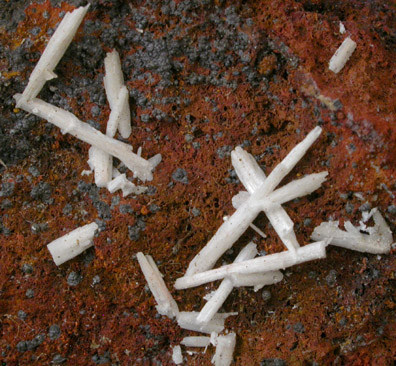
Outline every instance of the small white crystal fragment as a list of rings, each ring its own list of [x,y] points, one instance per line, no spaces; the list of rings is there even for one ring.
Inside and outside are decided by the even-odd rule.
[[[132,193],[137,194],[141,194],[145,192],[148,188],[143,186],[137,186],[133,183],[131,182],[127,179],[125,174],[120,174],[115,178],[108,183],[107,187],[110,193],[113,193],[121,189],[123,192],[123,197],[125,197]]]
[[[206,347],[210,345],[210,338],[206,336],[188,336],[190,337],[185,337],[181,342],[181,344],[187,347]]]
[[[152,180],[152,174],[153,166],[149,161],[142,158],[131,151],[131,146],[103,134],[88,124],[81,121],[70,112],[54,106],[41,100],[36,98],[29,101],[23,100],[20,94],[15,94],[14,98],[20,105],[19,107],[29,113],[33,113],[39,117],[45,119],[56,126],[85,142],[102,150],[122,161],[134,174],[134,175],[143,181]]]
[[[82,176],[89,175],[93,174],[92,173],[92,170],[83,170],[81,173]]]
[[[178,306],[167,288],[154,261],[148,256],[144,256],[140,251],[137,255],[138,261],[146,280],[151,291],[157,303],[156,308],[159,314],[164,315],[170,318],[177,318],[179,314]]]
[[[339,30],[340,34],[345,34],[346,32],[346,30],[344,24],[341,22],[339,22]]]
[[[98,228],[98,226],[94,221],[93,223],[86,225],[76,229],[69,233],[53,241],[47,245],[47,247],[51,254],[56,265],[58,266],[82,253],[84,251],[93,245],[93,239],[95,232]]]
[[[89,157],[88,164],[94,172],[95,184],[99,187],[107,187],[107,185],[110,181],[112,177],[112,156],[102,150],[92,145],[89,150]]]
[[[351,38],[347,37],[331,58],[329,64],[329,69],[335,73],[337,73],[342,70],[348,60],[356,48],[356,42],[354,42]]]
[[[47,81],[57,77],[53,71],[69,46],[83,19],[90,5],[87,6],[76,9],[72,12],[67,12],[49,41],[41,57],[30,76],[28,84],[21,97],[20,101],[17,101],[17,108],[20,108],[22,101],[29,101],[37,96]]]
[[[173,347],[172,357],[172,361],[177,365],[181,364],[183,362],[183,358],[181,348],[179,345],[177,345]]]
[[[367,215],[363,215],[363,219],[359,227],[354,227],[351,222],[348,221],[344,223],[345,231],[340,229],[339,228],[339,221],[322,222],[319,226],[315,228],[311,238],[314,240],[322,240],[327,238],[330,240],[330,244],[361,252],[365,252],[375,254],[389,253],[390,251],[393,240],[392,233],[389,227],[379,211],[376,207]],[[375,225],[372,227],[367,227],[363,223],[371,217],[373,217]],[[367,234],[361,232],[361,230],[367,231]]]
[[[216,351],[214,356],[211,362],[216,366],[230,366],[233,359],[233,355],[236,342],[236,334],[232,332],[226,335],[217,336],[215,341],[216,345]]]

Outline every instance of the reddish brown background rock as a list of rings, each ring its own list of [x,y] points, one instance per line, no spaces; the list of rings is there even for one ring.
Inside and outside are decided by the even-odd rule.
[[[66,109],[104,131],[109,112],[102,83],[104,54],[115,47],[120,53],[133,111],[133,132],[128,141],[136,148],[142,145],[145,158],[161,152],[163,161],[156,170],[148,194],[126,198],[95,187],[91,176],[80,176],[87,167],[87,145],[45,123],[16,109],[11,95],[21,91],[62,14],[86,2],[34,1],[3,1],[0,18],[0,158],[7,167],[1,167],[0,306],[0,359],[3,365],[44,365],[63,360],[66,365],[171,365],[171,347],[191,332],[181,331],[175,322],[157,315],[154,302],[134,256],[139,250],[152,255],[182,310],[198,310],[204,305],[203,295],[217,285],[176,292],[172,286],[194,256],[218,229],[224,216],[232,213],[231,197],[242,188],[232,170],[229,153],[239,143],[255,155],[267,174],[317,123],[325,132],[284,182],[301,175],[328,169],[329,177],[323,187],[310,196],[284,205],[294,222],[299,242],[307,243],[314,227],[330,218],[358,222],[362,211],[378,206],[394,232],[396,219],[395,184],[396,129],[395,124],[395,4],[390,1],[201,1],[94,1],[75,39],[56,70],[59,77],[48,84],[39,96]],[[235,365],[393,365],[396,356],[395,287],[396,264],[393,253],[376,257],[329,246],[327,259],[286,269],[283,282],[267,288],[272,298],[264,301],[262,291],[255,293],[250,289],[235,289],[223,309],[240,313],[227,321],[227,328],[238,333]],[[97,219],[102,229],[88,253],[56,268],[45,245],[68,231]],[[264,215],[254,221],[269,235],[264,241],[249,230],[219,262],[232,261],[239,248],[254,238],[260,250],[270,253],[284,249]],[[347,34],[357,42],[357,49],[339,75],[328,70],[328,61]],[[186,365],[210,365],[213,348],[204,353],[186,357]],[[339,34],[339,21],[345,25],[346,35]]]

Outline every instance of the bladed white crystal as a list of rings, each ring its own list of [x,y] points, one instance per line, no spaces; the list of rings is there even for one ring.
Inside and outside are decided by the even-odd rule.
[[[58,266],[82,253],[84,251],[93,245],[93,238],[96,230],[98,229],[98,225],[94,222],[81,227],[80,227],[65,235],[53,241],[47,245],[47,247],[51,254],[56,265]]]
[[[209,300],[201,310],[197,318],[197,322],[203,324],[207,324],[217,312],[223,304],[231,292],[234,287],[247,286],[260,286],[279,282],[283,277],[280,272],[271,272],[267,273],[258,273],[245,275],[234,274],[224,279],[217,290],[214,292]],[[243,248],[234,261],[234,263],[239,263],[246,260],[254,258],[257,254],[256,245],[252,242]]]
[[[32,113],[48,121],[61,129],[63,133],[68,133],[91,145],[96,147],[119,159],[133,172],[135,176],[139,178],[143,181],[152,180],[152,171],[154,168],[152,164],[131,151],[132,147],[122,142],[109,137],[103,134],[88,124],[81,121],[70,112],[54,106],[41,100],[36,98],[29,101],[22,100],[20,93],[13,96],[20,103],[20,107],[27,112]]]
[[[210,345],[210,338],[206,336],[190,336],[188,337],[184,337],[182,341],[181,340],[181,344],[187,347],[206,347]]]
[[[131,118],[129,104],[129,94],[125,85],[121,67],[121,63],[118,51],[114,50],[110,53],[107,53],[105,60],[105,71],[104,84],[111,111],[107,127],[108,131],[115,135],[117,128],[123,138],[128,138],[131,133]]]
[[[179,345],[177,345],[173,347],[172,357],[172,361],[177,365],[181,364],[183,362],[183,358],[181,348]]]
[[[326,257],[326,253],[325,249],[328,243],[328,239],[323,241],[312,243],[304,246],[297,249],[295,254],[289,251],[282,252],[255,258],[238,263],[234,263],[218,268],[188,276],[177,279],[175,286],[176,289],[184,289],[198,286],[210,282],[222,279],[233,274],[247,274],[265,272],[276,271],[282,269],[305,262]]]
[[[179,314],[178,306],[167,288],[157,267],[154,262],[150,256],[145,256],[140,251],[137,255],[137,259],[147,282],[152,293],[157,303],[156,308],[159,314],[164,315],[170,318],[177,318]]]
[[[337,73],[342,70],[346,63],[349,59],[356,48],[356,42],[354,42],[351,38],[347,37],[336,51],[330,60],[329,65],[329,69],[335,73]]]
[[[28,84],[16,106],[20,108],[24,101],[29,101],[37,96],[47,81],[57,77],[54,70],[57,65],[69,46],[83,19],[88,10],[89,6],[88,4],[87,6],[76,9],[72,12],[67,12],[49,41],[41,57],[30,76]]]
[[[219,333],[224,330],[224,322],[226,318],[233,315],[237,315],[237,313],[217,313],[207,324],[201,325],[197,320],[198,312],[180,312],[177,317],[177,321],[179,326],[184,329],[210,334],[213,332]]]

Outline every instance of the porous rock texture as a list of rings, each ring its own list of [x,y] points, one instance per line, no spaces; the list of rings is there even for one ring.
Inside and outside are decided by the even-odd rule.
[[[48,82],[39,97],[68,110],[104,133],[110,111],[103,88],[104,56],[114,48],[119,51],[132,109],[132,135],[127,141],[136,148],[142,145],[144,158],[161,152],[163,158],[146,193],[134,198],[95,187],[92,175],[80,175],[87,168],[88,146],[41,120],[16,109],[11,95],[22,91],[51,34],[65,12],[87,3],[83,1],[31,1],[19,0],[0,3],[0,142],[1,176],[0,215],[0,359],[3,365],[98,365],[171,365],[171,347],[193,332],[182,331],[175,322],[157,315],[152,298],[134,255],[140,251],[153,256],[181,310],[199,311],[205,303],[202,296],[219,284],[176,292],[171,285],[184,273],[190,261],[214,234],[225,216],[233,213],[231,197],[241,189],[230,161],[230,151],[239,144],[255,156],[267,174],[316,124],[322,125],[324,133],[284,182],[325,169],[330,173],[322,188],[311,195],[283,205],[295,223],[298,242],[307,243],[314,227],[330,219],[357,223],[363,211],[377,206],[395,233],[395,178],[396,146],[395,101],[396,14],[392,0],[357,1],[321,0],[249,1],[162,1],[92,0],[90,9],[71,45],[55,71],[59,77]],[[239,311],[239,315],[228,319],[225,327],[237,333],[237,346],[234,355],[235,365],[392,365],[396,355],[395,285],[396,269],[394,254],[375,256],[329,246],[327,259],[288,268],[281,283],[265,288],[272,296],[265,302],[261,293],[243,288],[235,289],[224,305],[223,311]],[[57,269],[45,245],[73,229],[96,220],[100,230],[91,249]],[[261,253],[282,251],[284,247],[263,214],[254,221],[269,236],[262,240],[250,229],[218,263],[232,262],[239,250],[253,238]],[[347,35],[357,42],[357,49],[339,74],[328,71],[328,61]],[[189,365],[209,365],[214,352],[211,348],[204,354],[185,355]],[[50,336],[54,325],[59,326],[59,337]],[[345,25],[346,35],[339,34],[339,21]],[[71,275],[79,279],[71,284]]]

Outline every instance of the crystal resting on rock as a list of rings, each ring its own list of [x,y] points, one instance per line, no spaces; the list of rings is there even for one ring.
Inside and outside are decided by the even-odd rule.
[[[354,42],[351,38],[347,37],[336,51],[330,60],[329,65],[329,69],[335,73],[336,73],[340,72],[347,62],[356,48],[356,42]]]
[[[156,308],[159,314],[164,315],[170,318],[174,318],[179,316],[179,310],[177,305],[166,286],[158,269],[154,261],[151,256],[144,255],[140,251],[137,255],[137,259],[147,282],[152,293],[157,303]]]
[[[110,193],[113,193],[121,189],[123,193],[123,197],[125,197],[132,193],[137,195],[140,194],[144,193],[148,188],[143,186],[137,186],[133,183],[131,182],[127,179],[125,174],[120,174],[115,178],[108,183],[107,187]]]
[[[211,362],[216,366],[227,366],[231,365],[236,342],[236,333],[232,332],[226,335],[222,335],[218,336],[214,335],[211,337],[213,345],[216,346],[216,351],[214,356]]]
[[[29,79],[29,82],[17,104],[17,108],[20,108],[24,101],[29,101],[37,96],[47,81],[57,77],[54,70],[70,44],[90,6],[88,5],[84,7],[80,7],[72,12],[67,12],[49,41],[39,61],[33,71]]]
[[[69,112],[60,108],[54,106],[39,99],[35,98],[30,101],[21,101],[21,94],[16,94],[14,97],[22,109],[48,121],[61,129],[62,133],[69,133],[81,140],[104,151],[110,155],[117,157],[120,160],[133,172],[135,176],[139,178],[143,181],[152,180],[152,170],[156,167],[148,160],[146,160],[132,152],[132,147],[118,140],[108,137],[86,123],[79,120],[76,116]],[[152,158],[161,160],[158,154]]]
[[[183,362],[183,358],[181,348],[179,345],[177,345],[173,347],[172,356],[172,361],[177,365],[181,364]]]
[[[233,205],[236,209],[256,191],[264,184],[266,177],[264,172],[259,166],[253,156],[242,149],[242,148],[238,147],[231,153],[232,163],[238,176],[238,177],[247,190],[249,192],[241,191],[236,199],[233,198]],[[293,228],[294,224],[285,210],[280,204],[268,210],[264,211],[271,224],[288,250],[294,251],[299,248],[299,244],[295,235]]]
[[[225,221],[205,247],[201,250],[191,262],[186,272],[186,276],[190,276],[197,273],[205,271],[213,267],[215,263],[225,251],[229,249],[234,243],[245,231],[256,217],[260,211],[264,211],[268,212],[271,208],[279,210],[279,205],[289,200],[309,194],[318,188],[324,180],[327,172],[311,175],[302,179],[293,182],[275,191],[273,191],[282,180],[293,168],[319,136],[321,132],[321,127],[316,127],[307,135],[305,139],[296,146],[291,151],[261,184],[250,184],[250,190],[259,185],[259,189],[255,189],[253,193],[239,206],[234,214]],[[255,170],[251,175],[258,176]],[[255,178],[255,182],[260,180]]]
[[[226,277],[202,309],[197,318],[198,323],[207,324],[217,312],[223,304],[234,287],[236,287],[237,278],[242,276],[240,275],[233,275],[229,277]],[[256,286],[257,290],[261,288],[265,285],[277,283],[283,279],[282,273],[278,271],[274,272],[252,274],[252,282],[250,285]],[[258,254],[256,246],[254,243],[250,243],[244,247],[235,259],[234,263],[239,263],[246,260],[254,258]],[[243,286],[249,286],[249,283],[244,283]]]
[[[118,51],[114,50],[110,53],[107,53],[104,63],[105,63],[105,71],[104,84],[111,111],[107,128],[109,133],[115,135],[117,128],[123,138],[128,138],[131,133],[131,118],[129,106],[129,94],[124,82],[120,59]]]
[[[51,242],[47,247],[51,254],[56,265],[58,266],[82,253],[84,251],[93,245],[93,239],[95,232],[98,228],[98,226],[94,221],[93,223],[80,227],[65,235]]]
[[[311,238],[314,240],[322,240],[326,238],[330,241],[330,244],[361,252],[365,252],[375,254],[389,253],[393,242],[392,233],[386,222],[376,207],[368,213],[363,213],[363,217],[359,227],[353,226],[351,222],[347,221],[344,223],[345,231],[340,229],[338,221],[323,222],[319,226],[315,228]],[[374,227],[368,227],[365,223],[372,217],[374,221]]]
[[[181,344],[187,347],[206,347],[210,345],[210,337],[204,336],[190,336],[188,337],[184,337],[181,342]]]
[[[129,94],[127,89],[124,85],[124,81],[122,73],[119,55],[114,49],[113,52],[107,54],[105,61],[105,71],[104,84],[111,111],[106,128],[106,135],[110,137],[114,137],[118,128],[123,138],[128,138],[131,132],[131,127],[129,103]],[[99,187],[106,187],[112,179],[111,175],[113,162],[111,155],[93,145],[89,151],[89,159],[88,163],[95,174],[95,184]]]
[[[184,329],[195,331],[203,333],[210,334],[213,332],[219,333],[224,330],[224,325],[225,319],[231,316],[239,314],[237,313],[216,313],[213,317],[208,323],[204,324],[198,322],[197,320],[198,312],[180,312],[177,317],[177,321],[179,326]]]
[[[54,106],[36,98],[46,81],[56,77],[53,71],[70,44],[79,26],[89,7],[88,6],[78,8],[71,13],[67,13],[50,40],[40,59],[30,77],[29,82],[23,93],[14,95],[17,107],[45,119],[61,128],[63,133],[70,133],[91,145],[89,164],[95,171],[95,181],[99,187],[106,187],[111,178],[112,164],[112,156],[119,158],[141,181],[152,180],[152,171],[162,158],[159,153],[148,161],[133,153],[130,147],[112,138],[118,128],[122,136],[127,138],[130,134],[130,127],[129,94],[124,84],[119,57],[116,51],[111,52],[105,61],[107,66],[105,81],[112,111],[107,128],[107,137],[90,126],[82,122],[71,113]]]
[[[305,262],[326,257],[326,251],[325,251],[328,241],[324,241],[312,243],[299,248],[295,253],[287,251],[259,257],[238,263],[234,263],[210,270],[198,273],[191,276],[185,276],[176,280],[175,285],[175,289],[184,289],[198,286],[210,282],[222,279],[233,274],[246,274],[275,271],[289,267]]]

